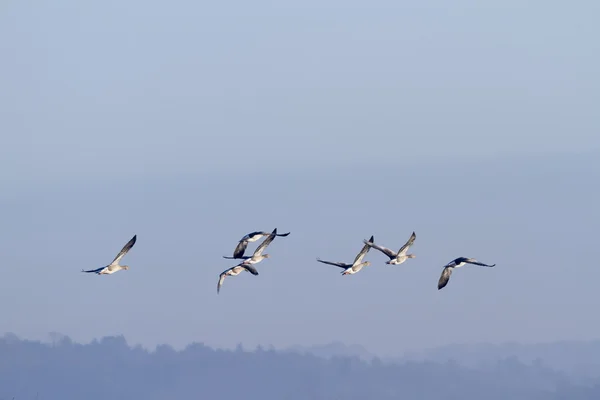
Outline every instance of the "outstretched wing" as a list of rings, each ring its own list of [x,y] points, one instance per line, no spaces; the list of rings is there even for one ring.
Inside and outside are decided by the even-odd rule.
[[[277,236],[281,237],[285,237],[289,235],[291,232],[286,232],[288,233],[281,234],[277,234]]]
[[[493,267],[497,264],[490,265],[476,261],[475,259],[467,259],[463,261],[470,264],[471,264],[488,267]]]
[[[222,256],[223,258],[228,259],[238,259],[247,260],[251,258],[252,257],[246,256],[234,257],[226,256]]]
[[[254,275],[259,275],[258,271],[256,269],[252,264],[246,263],[242,263],[238,265],[242,267],[245,269],[249,272]]]
[[[276,227],[270,235],[265,239],[263,241],[257,248],[254,253],[253,256],[260,256],[264,250],[274,239],[277,233],[277,229]]]
[[[443,269],[442,273],[438,282],[438,290],[444,288],[447,284],[449,280],[452,273],[453,268],[449,267],[447,267]]]
[[[225,272],[224,272],[219,275],[219,278],[217,286],[217,293],[221,292],[220,291],[220,289],[224,281],[226,276]]]
[[[111,263],[111,265],[118,265],[119,262],[127,253],[133,246],[136,242],[136,239],[137,235],[134,235],[132,239],[126,244],[115,258]]]
[[[399,255],[406,255],[407,252],[410,246],[412,246],[416,238],[416,236],[415,232],[413,232],[408,241],[399,249],[398,254]]]
[[[395,254],[392,250],[382,246],[377,245],[368,241],[364,240],[363,242],[369,246],[376,249],[380,251],[386,255],[390,258],[393,259],[396,257],[396,252]]]
[[[248,244],[247,240],[242,240],[244,239],[240,240],[235,249],[233,253],[233,258],[241,258],[244,254]]]
[[[333,262],[322,260],[318,258],[317,257],[317,261],[322,263],[331,265],[343,268],[347,268],[351,266],[350,265],[345,263],[337,262]]]
[[[83,270],[82,268],[81,272],[90,273],[97,273],[104,269],[106,267],[100,267],[102,268],[98,268],[93,270]]]
[[[354,260],[353,265],[355,265],[362,262],[363,259],[370,249],[370,245],[366,244],[365,244]],[[370,243],[374,243],[374,236],[371,236],[371,238],[369,240]]]

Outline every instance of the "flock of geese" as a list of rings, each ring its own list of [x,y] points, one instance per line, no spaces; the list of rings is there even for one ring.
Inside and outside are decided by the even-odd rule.
[[[227,276],[238,276],[243,270],[255,275],[260,275],[254,265],[269,257],[269,254],[262,254],[265,250],[277,236],[284,237],[288,236],[290,232],[279,234],[276,227],[271,233],[260,231],[252,232],[242,237],[235,248],[232,257],[224,256],[222,258],[243,260],[236,265],[220,273],[217,285],[217,293],[219,293],[224,281]],[[406,254],[415,241],[417,235],[413,232],[407,242],[396,252],[388,248],[375,244],[373,235],[369,240],[363,240],[364,245],[352,263],[325,261],[317,257],[318,262],[343,268],[342,275],[350,275],[358,272],[364,267],[372,264],[368,261],[362,261],[371,248],[375,248],[390,258],[385,264],[392,265],[399,265],[411,258],[416,258],[415,254]],[[138,235],[134,235],[132,239],[126,244],[111,263],[107,266],[91,270],[82,270],[82,272],[101,275],[112,274],[121,270],[129,270],[128,266],[119,264],[121,260],[135,244]],[[497,264],[488,265],[472,258],[458,257],[444,266],[438,282],[438,291],[446,286],[454,269],[469,264],[486,267],[493,267]],[[251,256],[244,255],[249,243],[257,241],[263,237],[265,238],[255,250]]]

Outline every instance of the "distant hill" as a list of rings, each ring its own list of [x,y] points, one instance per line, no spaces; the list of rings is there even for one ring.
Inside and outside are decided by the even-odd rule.
[[[462,366],[455,362],[412,361],[395,364],[382,363],[377,357],[369,362],[339,355],[347,347],[338,343],[316,347],[323,354],[331,354],[330,358],[287,351],[263,350],[262,346],[253,351],[244,351],[240,345],[234,350],[217,350],[195,342],[179,352],[167,345],[158,345],[155,351],[148,351],[138,346],[130,347],[123,336],[105,337],[87,344],[78,344],[63,336],[54,335],[51,343],[22,340],[10,334],[0,338],[0,399],[89,400],[130,400],[134,399],[155,400],[187,398],[218,400],[249,399],[272,400],[329,400],[333,399],[356,400],[387,400],[408,399],[431,400],[459,399],[464,400],[559,400],[597,400],[600,396],[600,386],[595,382],[585,385],[575,384],[567,375],[540,364],[527,365],[514,358],[502,360],[477,368]],[[361,347],[347,346],[355,351]]]
[[[375,356],[368,352],[363,346],[355,344],[351,345],[347,345],[336,341],[332,343],[309,346],[305,346],[297,345],[281,350],[283,352],[292,352],[302,354],[311,354],[317,356],[326,358],[337,357],[357,357],[363,360],[368,361],[372,360]]]
[[[406,352],[403,357],[388,358],[384,361],[401,363],[409,361],[428,362],[446,362],[451,360],[463,366],[474,368],[494,364],[500,360],[510,359],[514,358],[523,363],[530,365],[543,365],[566,373],[571,377],[584,382],[594,381],[600,378],[600,341],[577,342],[573,341],[562,341],[549,343],[531,344],[508,343],[502,344],[460,344],[445,346],[414,352]]]
[[[600,379],[600,341],[578,342],[570,341],[535,344],[506,343],[502,344],[460,344],[444,346],[419,351],[407,352],[402,357],[381,357],[382,362],[400,364],[408,362],[432,362],[441,363],[454,362],[462,366],[473,368],[486,367],[494,364],[501,360],[516,359],[520,362],[529,365],[541,365],[564,372],[574,379],[586,383]],[[341,357],[357,357],[365,361],[370,361],[376,357],[362,346],[358,345],[347,345],[337,341],[326,344],[307,346],[293,346],[280,351],[285,352],[293,352],[301,354],[311,354],[322,358]]]

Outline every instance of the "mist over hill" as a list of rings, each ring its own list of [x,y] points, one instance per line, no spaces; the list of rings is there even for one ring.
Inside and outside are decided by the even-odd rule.
[[[388,360],[393,362],[412,361],[420,361],[443,362],[452,360],[463,366],[476,368],[495,363],[497,360],[514,358],[525,364],[532,364],[541,363],[556,370],[567,373],[571,378],[581,382],[593,382],[600,379],[600,341],[561,341],[559,342],[530,344],[514,343],[492,344],[485,343],[473,344],[459,344],[434,348],[421,351],[408,352],[402,357],[396,357]]]
[[[233,350],[219,350],[194,342],[178,352],[168,345],[159,345],[152,351],[129,345],[123,336],[110,336],[84,344],[76,343],[66,336],[54,335],[51,343],[23,340],[12,334],[6,334],[0,341],[0,398],[31,399],[147,399],[151,400],[181,398],[234,399],[244,398],[273,400],[288,399],[396,399],[400,398],[429,399],[565,399],[598,399],[600,387],[597,383],[585,385],[574,383],[567,374],[553,369],[539,362],[528,365],[514,358],[499,360],[477,367],[464,366],[454,362],[410,361],[386,363],[375,357],[369,362],[351,356],[344,357],[335,355],[328,359],[307,353],[301,354],[258,347],[251,352],[240,346]]]
[[[514,360],[527,365],[542,365],[567,374],[572,379],[582,383],[592,383],[600,379],[600,341],[561,341],[557,342],[527,344],[510,342],[498,344],[487,343],[457,344],[442,346],[421,350],[407,351],[401,356],[385,356],[379,358],[383,363],[400,364],[410,362],[428,362],[443,363],[452,362],[464,367],[473,368],[484,368],[493,365],[501,360]],[[358,344],[349,345],[336,341],[328,343],[310,346],[293,346],[283,350],[286,351],[313,355],[326,358],[338,356],[347,357],[355,357],[368,362],[377,356]]]

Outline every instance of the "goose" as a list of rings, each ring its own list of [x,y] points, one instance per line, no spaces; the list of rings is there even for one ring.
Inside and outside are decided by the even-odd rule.
[[[122,259],[135,244],[137,235],[134,235],[132,239],[125,245],[112,262],[107,266],[92,270],[83,270],[80,272],[91,273],[95,273],[99,275],[106,274],[112,274],[118,271],[123,270],[128,270],[130,266],[124,265],[119,265],[120,260]]]
[[[224,281],[227,276],[235,276],[239,275],[242,271],[246,270],[254,275],[259,275],[258,271],[251,265],[245,263],[241,263],[228,269],[222,272],[219,277],[217,288],[217,293],[219,294],[222,285]]]
[[[406,254],[410,246],[412,246],[416,238],[415,232],[413,232],[408,241],[396,252],[392,250],[382,246],[377,245],[371,242],[364,240],[363,242],[371,247],[376,249],[388,256],[391,260],[386,261],[386,264],[391,265],[397,265],[401,264],[410,258],[414,258],[417,257],[413,254]]]
[[[258,240],[263,237],[266,237],[270,235],[270,233],[261,231],[256,231],[250,233],[246,235],[240,240],[233,253],[233,257],[223,257],[226,258],[232,259],[237,259],[242,258],[249,242],[254,242]],[[275,234],[278,236],[284,237],[288,236],[291,232],[280,234]]]
[[[447,284],[454,268],[458,268],[466,264],[470,264],[487,267],[494,267],[496,264],[489,265],[484,263],[479,262],[473,258],[459,257],[445,265],[439,280],[438,283],[438,290],[444,288]]]
[[[265,240],[259,245],[255,251],[252,256],[247,256],[233,257],[223,256],[224,258],[231,259],[236,259],[234,258],[242,259],[244,264],[254,264],[259,262],[266,258],[268,258],[271,256],[268,254],[261,254],[265,249],[274,239],[277,235],[277,228],[275,228],[272,233],[271,232]]]
[[[341,274],[343,275],[354,274],[358,272],[365,266],[370,266],[370,261],[361,262],[370,249],[369,245],[365,244],[361,250],[356,257],[353,263],[349,264],[340,262],[335,262],[325,261],[318,258],[317,259],[319,262],[344,268],[344,270]],[[374,238],[372,235],[369,242],[374,242]]]

